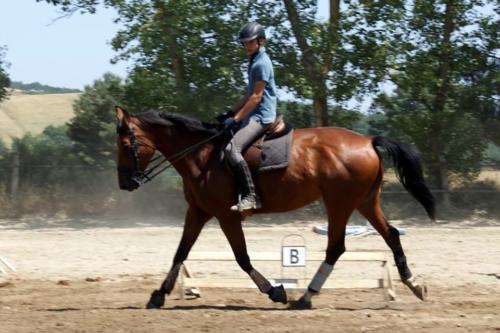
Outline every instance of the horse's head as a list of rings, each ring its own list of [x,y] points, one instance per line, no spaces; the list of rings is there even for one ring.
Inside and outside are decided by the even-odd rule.
[[[117,165],[119,185],[120,189],[125,190],[132,191],[136,189],[142,184],[145,177],[144,172],[151,158],[154,154],[156,149],[154,144],[148,137],[141,126],[137,118],[130,115],[123,109],[117,106],[116,109],[116,115],[118,119],[117,129],[118,139],[117,137],[118,153]]]

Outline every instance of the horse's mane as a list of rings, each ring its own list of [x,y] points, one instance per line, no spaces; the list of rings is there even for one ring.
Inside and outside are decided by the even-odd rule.
[[[191,116],[189,116],[171,112],[156,110],[152,110],[141,113],[133,115],[138,118],[141,122],[143,124],[147,126],[155,125],[166,126],[179,126],[191,132],[196,132],[200,133],[213,134],[217,133],[219,131],[219,127],[217,124],[207,123],[200,120]]]

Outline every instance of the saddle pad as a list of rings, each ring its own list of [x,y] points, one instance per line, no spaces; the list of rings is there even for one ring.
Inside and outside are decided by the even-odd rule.
[[[257,170],[257,173],[261,173],[287,167],[291,153],[291,148],[292,136],[293,130],[291,130],[285,135],[277,138],[264,141],[261,147],[260,163]]]

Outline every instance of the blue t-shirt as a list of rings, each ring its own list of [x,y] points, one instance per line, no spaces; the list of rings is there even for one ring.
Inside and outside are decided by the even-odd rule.
[[[247,117],[247,119],[259,121],[264,124],[268,124],[274,122],[276,118],[276,91],[273,67],[270,59],[266,53],[264,48],[260,47],[258,52],[254,55],[251,58],[248,71],[248,86],[247,91],[250,96],[253,92],[255,83],[259,81],[266,81],[266,85],[264,91],[261,101]]]

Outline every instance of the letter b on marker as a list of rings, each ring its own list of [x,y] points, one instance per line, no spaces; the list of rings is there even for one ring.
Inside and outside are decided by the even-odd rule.
[[[306,252],[304,246],[282,246],[282,266],[287,267],[296,267],[305,266],[306,258]]]

